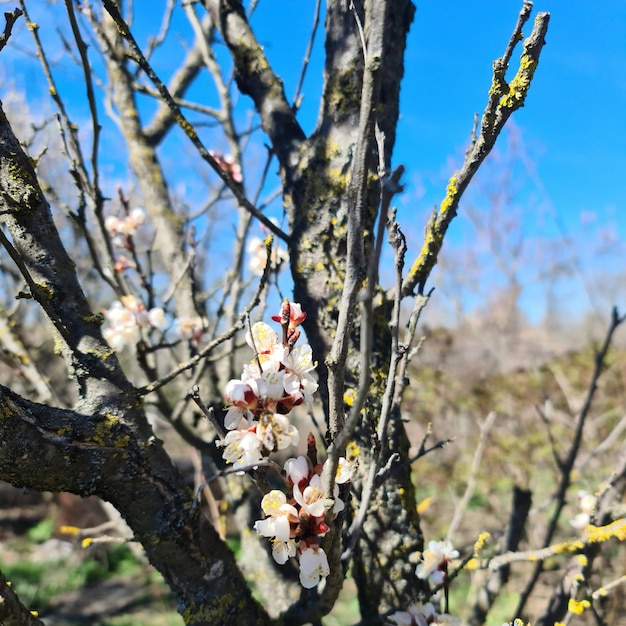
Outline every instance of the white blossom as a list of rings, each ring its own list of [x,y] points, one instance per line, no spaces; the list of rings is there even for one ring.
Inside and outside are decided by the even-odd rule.
[[[300,572],[300,581],[303,587],[309,589],[317,586],[321,578],[325,578],[330,572],[327,557],[322,547],[308,547],[301,553],[299,558]]]
[[[261,507],[267,517],[263,520],[256,521],[253,528],[262,536],[273,538],[272,547],[273,559],[280,564],[284,564],[291,557],[295,556],[296,552],[295,542],[291,538],[291,522],[298,522],[298,513],[294,506],[288,504],[285,494],[278,490],[272,490],[262,498]]]
[[[260,442],[255,432],[249,431],[245,431],[233,430],[228,433],[221,444],[225,448],[222,457],[229,463],[233,464],[234,467],[243,467],[252,466],[262,458],[260,450]]]
[[[451,542],[447,541],[430,541],[428,545],[428,549],[422,553],[422,562],[417,565],[416,570],[417,577],[421,579],[428,579],[431,584],[436,586],[444,582],[446,575],[448,563],[459,556],[459,552],[453,548]]]

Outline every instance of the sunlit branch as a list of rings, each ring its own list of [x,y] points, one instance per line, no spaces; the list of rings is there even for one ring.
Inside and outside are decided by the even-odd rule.
[[[185,363],[181,364],[163,377],[146,385],[137,391],[142,395],[146,395],[158,389],[171,381],[182,373],[192,368],[199,363],[218,346],[234,337],[236,333],[243,329],[251,311],[258,305],[270,273],[271,263],[267,263],[264,273],[259,282],[258,288],[251,301],[239,316],[237,323],[219,336],[210,342],[200,351]]]
[[[492,427],[496,421],[497,415],[496,411],[491,411],[483,422],[479,424],[480,432],[479,440],[475,448],[465,489],[460,501],[455,506],[454,515],[450,523],[446,537],[447,540],[452,542],[476,488],[478,474],[483,456],[486,448],[488,437]]]
[[[164,84],[159,78],[145,58],[131,32],[112,0],[103,0],[103,5],[115,23],[120,33],[126,40],[130,48],[131,55],[151,80],[173,113],[175,120],[190,140],[204,161],[209,164],[231,191],[239,203],[244,207],[256,218],[260,221],[273,233],[280,238],[289,243],[289,237],[268,218],[252,205],[245,195],[240,185],[234,182],[227,172],[223,170],[201,141],[193,127],[185,117]]]
[[[409,295],[417,288],[419,294],[423,293],[428,278],[437,261],[448,226],[456,215],[460,200],[476,172],[495,144],[497,138],[513,112],[523,106],[544,45],[550,17],[549,13],[539,13],[536,18],[532,33],[524,42],[518,71],[509,84],[505,82],[505,75],[512,50],[522,38],[522,28],[530,16],[532,3],[526,0],[503,57],[494,61],[492,82],[488,102],[482,117],[478,136],[471,147],[467,152],[463,166],[449,179],[445,197],[426,229],[424,243],[421,251],[404,281],[402,291],[403,295]]]
[[[626,318],[626,316],[620,316],[616,308],[613,308],[608,329],[602,345],[595,356],[594,370],[587,391],[584,403],[577,417],[573,438],[566,457],[560,469],[561,477],[554,499],[555,507],[550,519],[541,546],[546,547],[551,543],[559,521],[560,516],[566,502],[566,493],[572,481],[572,471],[578,455],[582,441],[584,428],[597,388],[599,379],[605,367],[605,362],[615,331]],[[532,575],[529,579],[520,597],[515,615],[521,614],[536,584],[543,569],[543,561],[538,561],[534,568]]]
[[[0,35],[0,51],[6,46],[11,35],[13,26],[17,20],[23,13],[21,10],[16,8],[13,12],[4,12],[5,22],[5,26],[4,30]]]

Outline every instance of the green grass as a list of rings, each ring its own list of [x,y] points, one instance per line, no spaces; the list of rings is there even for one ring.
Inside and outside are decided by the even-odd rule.
[[[24,561],[12,563],[3,563],[0,559],[0,567],[18,593],[23,603],[33,610],[41,611],[54,598],[63,592],[81,588],[114,575],[128,574],[140,570],[141,566],[126,545],[117,545],[108,548],[105,557],[100,559],[89,558],[76,562],[72,559],[66,559],[55,562],[40,562]]]

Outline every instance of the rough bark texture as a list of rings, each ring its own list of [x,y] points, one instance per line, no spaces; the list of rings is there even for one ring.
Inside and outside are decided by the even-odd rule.
[[[284,205],[290,220],[291,267],[295,285],[294,297],[309,314],[304,325],[318,363],[323,364],[331,349],[336,329],[346,270],[348,212],[352,208],[349,193],[354,153],[358,141],[363,85],[364,53],[355,15],[347,1],[338,0],[327,2],[325,53],[325,80],[317,129],[306,140],[290,112],[279,78],[272,73],[260,47],[252,35],[239,2],[206,2],[233,55],[239,89],[252,98],[280,163]],[[371,615],[415,600],[419,589],[409,555],[423,547],[409,466],[404,465],[377,488],[355,557],[355,573],[363,615]],[[374,38],[373,29],[383,28],[382,83],[375,106],[377,123],[384,134],[385,163],[390,164],[399,112],[400,83],[404,72],[404,53],[408,31],[414,15],[413,2],[405,0],[393,4],[385,3],[386,22],[384,26],[373,19],[370,3],[355,2],[356,12],[364,27],[366,46]],[[380,305],[377,323],[379,332],[372,365],[373,380],[369,403],[355,440],[364,467],[368,466],[376,449],[376,427],[390,354],[388,327],[388,306]],[[374,142],[368,158],[369,174],[367,201],[362,216],[362,230],[366,239],[366,251],[371,248],[379,194],[376,176],[378,158],[376,146]],[[402,423],[397,414],[390,424],[383,462],[395,451],[406,458],[409,445]],[[358,378],[358,328],[354,328],[345,376],[347,385],[355,386]],[[319,370],[322,399],[327,400],[327,369],[322,365]],[[252,64],[249,50],[256,51]]]
[[[268,617],[252,597],[230,551],[193,503],[192,495],[147,422],[139,397],[124,375],[115,355],[100,336],[101,318],[91,312],[77,280],[73,264],[62,245],[30,161],[21,148],[0,107],[0,214],[13,240],[13,246],[33,298],[40,304],[57,331],[59,350],[72,366],[72,374],[79,386],[80,400],[74,411],[35,404],[0,386],[0,478],[14,485],[41,490],[68,491],[83,496],[95,494],[114,504],[129,524],[153,564],[160,570],[178,598],[181,613],[188,624],[267,624]]]
[[[295,299],[308,314],[304,326],[319,367],[320,393],[328,422],[328,444],[339,440],[349,409],[349,393],[358,387],[363,354],[369,354],[368,396],[350,442],[351,455],[359,460],[361,474],[353,479],[353,500],[324,538],[331,570],[321,593],[305,591],[277,622],[294,625],[315,622],[332,609],[345,577],[341,525],[359,518],[359,508],[368,493],[367,475],[371,468],[385,467],[384,477],[375,484],[351,560],[364,622],[417,601],[425,583],[416,578],[410,556],[424,546],[408,460],[409,443],[396,402],[385,430],[378,427],[390,394],[387,387],[390,365],[402,351],[392,340],[391,311],[399,309],[376,284],[365,285],[367,260],[373,255],[375,226],[389,217],[380,215],[382,188],[380,179],[391,171],[407,35],[416,9],[410,0],[327,0],[325,42],[325,79],[316,130],[307,138],[249,23],[241,0],[202,0],[211,18],[205,22],[207,40],[216,28],[232,56],[237,86],[253,103],[278,162],[289,225],[288,241]],[[33,403],[0,385],[0,478],[18,486],[103,497],[119,510],[177,597],[186,624],[267,624],[272,621],[252,596],[230,550],[206,520],[146,419],[140,392],[128,381],[113,350],[101,339],[101,316],[93,314],[79,284],[74,265],[63,246],[29,158],[21,149],[0,107],[0,218],[12,241],[1,235],[32,296],[50,320],[58,337],[57,348],[78,387],[79,402],[70,410]],[[156,247],[175,284],[176,315],[185,319],[197,314],[194,277],[187,263],[182,218],[173,211],[165,174],[157,156],[158,143],[176,120],[200,151],[198,136],[174,105],[159,109],[151,125],[143,127],[137,110],[134,65],[129,62],[125,24],[91,22],[105,51],[105,63],[132,170],[157,233]],[[422,253],[407,276],[396,281],[403,297],[422,291],[462,193],[511,112],[523,104],[548,24],[525,43],[526,63],[510,87],[504,83],[505,55],[482,122],[489,141],[480,136],[463,170],[451,181],[437,220],[432,223]],[[182,96],[203,62],[202,46],[193,50],[172,84],[175,96]],[[358,312],[364,284],[374,302],[372,324],[362,324]],[[260,217],[239,186],[222,171],[219,176],[245,209]],[[364,349],[360,340],[374,326],[372,345]],[[161,394],[161,410],[167,413],[171,403]],[[241,291],[233,290],[232,316]],[[240,232],[247,233],[249,219],[243,218]],[[150,67],[140,67],[157,82]],[[347,321],[345,335],[336,329]]]

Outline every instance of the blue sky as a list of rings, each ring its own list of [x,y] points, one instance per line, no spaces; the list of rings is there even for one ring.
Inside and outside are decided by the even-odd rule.
[[[626,1],[610,0],[593,4],[579,0],[536,0],[533,14],[549,10],[551,17],[547,41],[525,108],[514,114],[512,132],[501,138],[497,151],[469,191],[466,203],[474,209],[481,230],[490,216],[488,195],[505,163],[513,173],[510,211],[529,244],[533,264],[543,263],[548,251],[581,268],[563,289],[575,307],[588,305],[590,287],[582,283],[599,272],[617,272],[623,265],[626,228]],[[427,214],[443,197],[446,181],[460,163],[470,132],[474,114],[483,111],[491,78],[491,63],[503,52],[522,4],[519,0],[482,0],[478,2],[431,0],[419,2],[409,38],[399,129],[393,165],[406,165],[406,193],[398,199],[399,218],[412,243],[417,248]],[[293,95],[306,46],[315,4],[314,0],[261,0],[252,22],[274,68],[283,77],[288,97]],[[3,83],[13,82],[30,92],[31,97],[42,97],[40,72],[34,60],[15,49],[1,53]],[[479,266],[490,265],[489,248],[462,209],[452,227],[445,248],[449,256],[476,246]],[[323,28],[322,24],[304,88],[304,104],[299,119],[307,132],[315,126],[322,76]],[[53,58],[61,92],[65,94],[75,119],[87,119],[79,69],[61,61],[60,53]],[[183,19],[175,19],[176,42],[155,55],[155,66],[165,78],[176,66],[184,48],[180,44],[191,37]],[[141,42],[159,29],[159,2],[135,0],[135,31]],[[31,17],[40,24],[44,39],[56,38],[55,27],[65,22],[53,12],[63,8],[38,1],[30,3]],[[530,272],[527,258],[519,271],[531,299],[525,306],[540,316],[541,306],[532,304],[535,267]],[[22,20],[15,29],[12,44],[23,49],[31,45]],[[205,102],[213,96],[207,82],[200,81],[189,97]],[[185,189],[194,194],[206,184],[204,176],[192,181],[188,171]],[[626,308],[626,294],[617,287],[611,297]],[[124,171],[123,161],[110,163],[111,176]],[[179,152],[175,147],[165,157],[177,163]],[[184,137],[172,137],[173,146],[186,146]],[[512,59],[512,77],[519,56],[519,46]],[[248,107],[247,98],[240,98],[241,112]],[[487,281],[499,282],[496,274]],[[108,149],[117,142],[109,139]],[[523,30],[530,33],[531,23]]]
[[[480,196],[500,162],[510,163],[516,174],[511,184],[516,189],[511,208],[530,244],[519,278],[525,283],[525,306],[534,320],[544,313],[537,285],[538,264],[557,261],[577,267],[563,284],[560,295],[574,308],[604,307],[606,298],[626,307],[626,290],[611,287],[604,299],[594,292],[594,278],[598,272],[613,273],[623,267],[626,228],[626,2],[613,0],[593,4],[579,0],[537,0],[523,34],[528,35],[537,11],[551,12],[547,41],[525,107],[512,116],[512,135],[504,133],[492,158],[470,188],[467,201],[488,220],[488,198]],[[432,207],[441,201],[447,179],[460,164],[468,140],[475,112],[482,113],[491,81],[492,61],[502,55],[522,4],[516,0],[482,0],[478,2],[434,0],[419,2],[409,38],[399,129],[394,160],[407,166],[407,191],[398,201],[400,221],[417,247],[425,219]],[[269,59],[286,79],[287,93],[293,93],[296,61],[304,55],[307,28],[314,1],[265,3],[256,15],[261,41],[265,38]],[[462,202],[460,214],[450,230],[445,250],[449,257],[476,244],[477,231],[464,214]],[[320,68],[312,65],[305,88],[305,125],[315,123],[317,93],[321,82]],[[272,36],[276,24],[289,21],[290,27],[277,42]],[[509,77],[513,77],[521,49],[518,45],[512,60]],[[481,251],[478,263],[490,265],[489,252]]]

